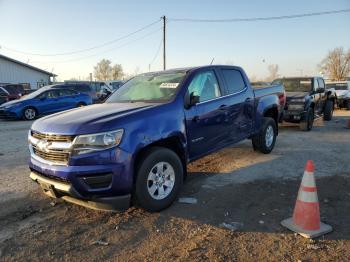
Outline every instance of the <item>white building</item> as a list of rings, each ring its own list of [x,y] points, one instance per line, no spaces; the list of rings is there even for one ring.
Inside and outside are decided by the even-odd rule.
[[[0,54],[0,83],[7,84],[5,83],[14,84],[22,84],[28,87],[28,86],[32,89],[36,89],[41,87],[53,83],[53,78],[57,76],[52,73],[46,71],[30,65],[5,56]]]

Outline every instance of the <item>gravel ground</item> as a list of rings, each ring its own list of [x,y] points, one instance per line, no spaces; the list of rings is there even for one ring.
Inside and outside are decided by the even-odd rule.
[[[245,141],[199,160],[189,165],[188,169],[190,173],[181,193],[181,197],[193,197],[198,200],[198,204],[185,204],[177,202],[165,211],[158,213],[149,213],[137,208],[131,208],[125,212],[117,213],[97,212],[59,201],[54,202],[44,196],[37,187],[28,177],[27,161],[29,156],[26,138],[31,122],[15,121],[0,121],[0,179],[0,255],[5,261],[38,260],[70,261],[75,260],[97,261],[101,260],[118,261],[189,260],[200,261],[204,260],[217,261],[264,261],[268,260],[281,261],[347,261],[350,256],[350,229],[348,221],[350,214],[350,130],[345,128],[347,122],[350,118],[350,111],[336,111],[334,119],[330,122],[317,121],[312,132],[301,132],[296,125],[285,125],[281,127],[275,150],[269,155],[263,155],[252,151],[250,141]],[[334,232],[312,241],[297,236],[280,226],[280,221],[291,215],[304,166],[308,159],[314,160],[316,168],[315,173],[318,187],[322,220],[334,226]],[[223,223],[233,225],[234,231],[227,229]]]

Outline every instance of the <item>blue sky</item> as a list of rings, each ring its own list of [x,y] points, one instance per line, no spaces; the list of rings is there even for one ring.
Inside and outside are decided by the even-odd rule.
[[[326,1],[314,0],[274,1],[270,0],[260,1],[255,0],[235,1],[180,0],[174,1],[156,0],[152,1],[64,0],[57,1],[39,0],[0,0],[0,47],[0,53],[31,64],[55,73],[59,75],[58,80],[69,79],[73,77],[87,77],[97,62],[103,58],[109,59],[114,63],[120,63],[126,72],[132,73],[137,68],[142,72],[148,71],[148,66],[156,54],[162,38],[161,22],[129,38],[101,48],[73,55],[46,57],[21,54],[4,49],[7,47],[25,52],[46,54],[61,53],[84,49],[104,43],[127,34],[155,21],[164,15],[170,18],[191,18],[218,19],[274,16],[343,9],[350,8],[350,0],[340,0]],[[317,65],[330,49],[340,46],[350,49],[350,13],[276,21],[229,23],[188,23],[169,21],[167,35],[167,68],[202,65],[207,64],[214,58],[216,63],[240,65],[245,68],[249,76],[261,78],[268,74],[267,68],[268,64],[278,64],[282,75],[299,75],[301,70],[306,74],[318,74]],[[151,66],[152,70],[162,70],[162,53],[160,52]]]

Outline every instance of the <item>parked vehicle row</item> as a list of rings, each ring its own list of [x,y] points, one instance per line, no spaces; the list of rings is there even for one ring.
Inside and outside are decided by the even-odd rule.
[[[45,115],[62,111],[74,108],[92,104],[92,100],[89,95],[80,93],[74,90],[68,88],[64,85],[54,85],[41,88],[34,92],[19,99],[11,101],[5,103],[0,106],[0,118],[4,118],[21,119],[31,120],[35,119],[38,115]]]
[[[300,130],[310,131],[313,126],[314,119],[321,116],[326,121],[330,121],[332,118],[334,107],[336,103],[336,93],[332,90],[326,89],[324,80],[320,77],[292,77],[290,78],[283,78],[274,80],[271,84],[276,84],[278,83],[283,85],[286,91],[287,99],[284,111],[284,116],[283,120],[287,122],[300,123]]]
[[[157,211],[168,207],[176,198],[186,175],[186,165],[194,160],[245,139],[251,139],[253,148],[267,155],[273,150],[278,132],[278,122],[281,118],[285,102],[285,93],[282,84],[253,89],[243,69],[232,66],[205,66],[201,67],[161,71],[139,75],[128,81],[110,96],[105,103],[58,113],[35,121],[28,136],[31,157],[30,161],[31,179],[40,184],[46,194],[52,197],[59,197],[71,202],[95,208],[112,209],[130,206],[131,200],[149,211]]]
[[[7,84],[5,85],[1,85],[0,88],[0,105],[5,102],[21,98],[22,96],[26,94],[25,90],[23,86],[19,84]]]

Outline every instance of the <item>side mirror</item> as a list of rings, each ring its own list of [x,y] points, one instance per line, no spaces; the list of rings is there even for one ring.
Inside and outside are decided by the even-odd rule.
[[[189,94],[187,93],[185,97],[185,108],[188,109],[200,102],[200,96],[194,95],[194,92],[192,92]]]
[[[325,92],[325,88],[319,87],[316,89],[316,93],[321,93]]]

